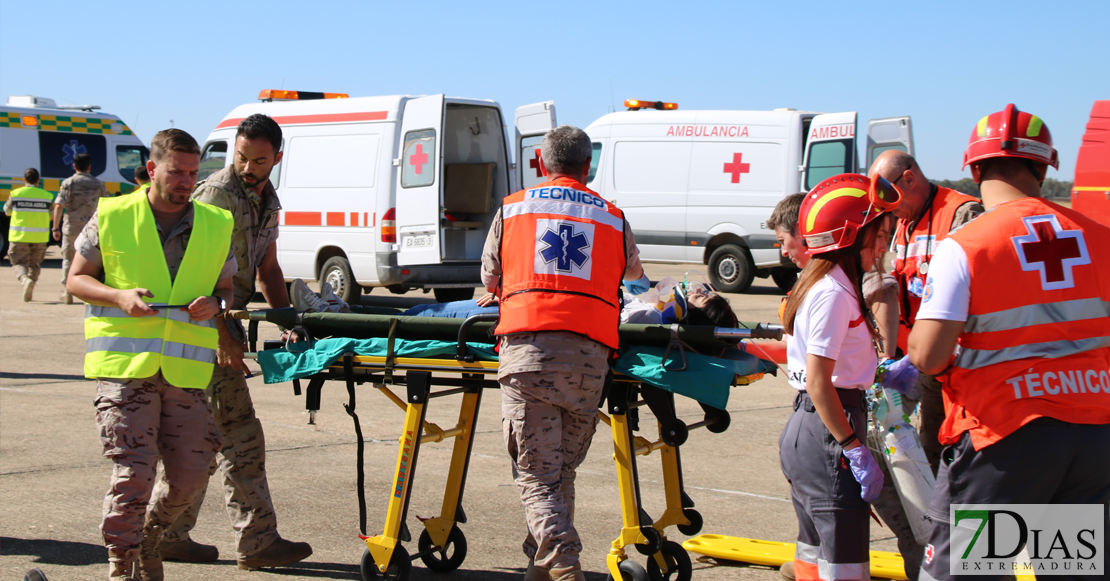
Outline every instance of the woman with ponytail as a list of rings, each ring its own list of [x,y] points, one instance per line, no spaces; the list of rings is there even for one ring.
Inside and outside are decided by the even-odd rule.
[[[882,215],[897,206],[901,196],[897,188],[881,178],[873,182],[863,175],[843,174],[826,179],[805,196],[797,225],[810,257],[787,302],[783,317],[787,335],[788,381],[798,392],[794,402],[794,410],[780,438],[780,462],[790,485],[800,528],[793,570],[798,581],[869,580],[869,503],[879,495],[883,480],[882,471],[864,444],[866,437],[866,406],[863,393],[873,384],[878,360],[875,346],[883,342],[860,285],[866,268],[884,255]]]

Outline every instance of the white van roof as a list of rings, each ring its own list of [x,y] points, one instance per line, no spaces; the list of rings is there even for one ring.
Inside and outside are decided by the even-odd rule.
[[[16,114],[35,115],[77,116],[82,118],[101,119],[119,121],[119,116],[95,111],[101,108],[97,105],[71,105],[60,106],[52,99],[43,97],[24,95],[8,96],[7,102],[2,106],[3,111]]]
[[[773,125],[782,123],[797,114],[820,114],[820,112],[789,110],[760,111],[718,110],[683,110],[671,111],[642,110],[638,111],[619,111],[602,116],[587,127],[586,131],[595,126],[659,124],[673,125],[680,124],[732,124]]]
[[[408,100],[420,97],[420,95],[393,95],[387,96],[301,100],[277,100],[270,102],[259,102],[240,105],[227,114],[215,128],[217,130],[237,126],[242,119],[252,114],[259,113],[274,117],[280,124],[303,124],[371,121],[398,121],[404,103]],[[496,106],[495,101],[447,97],[445,102],[489,105]]]

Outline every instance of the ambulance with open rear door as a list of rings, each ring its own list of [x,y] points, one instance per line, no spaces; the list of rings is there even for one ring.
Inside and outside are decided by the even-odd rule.
[[[249,114],[260,113],[273,117],[282,128],[284,158],[270,175],[281,202],[278,259],[286,279],[327,280],[345,301],[356,302],[364,287],[385,287],[398,294],[414,289],[432,290],[440,301],[471,298],[480,281],[481,250],[500,202],[517,188],[510,156],[512,147],[500,106],[494,101],[439,96],[348,97],[342,94],[265,90],[257,102],[239,106],[218,123],[202,147],[201,179],[233,162],[236,126]],[[529,116],[524,121],[550,128],[555,116],[552,106],[547,122]]]
[[[731,292],[744,292],[756,277],[771,277],[784,291],[792,287],[798,270],[781,255],[774,232],[765,226],[774,207],[784,196],[811,189],[827,176],[867,170],[875,156],[889,148],[913,153],[912,125],[909,116],[869,120],[863,162],[857,152],[857,112],[824,113],[782,109],[771,111],[683,111],[674,103],[629,100],[624,103],[629,110],[607,114],[585,128],[593,142],[593,155],[588,186],[621,208],[632,227],[644,262],[685,262],[705,264],[716,289]],[[543,103],[518,109],[518,129],[525,137],[519,142],[518,171],[524,188],[543,181],[536,159],[544,127],[555,125],[553,103]],[[540,123],[546,110],[551,111],[549,123]],[[535,123],[520,123],[531,118]]]

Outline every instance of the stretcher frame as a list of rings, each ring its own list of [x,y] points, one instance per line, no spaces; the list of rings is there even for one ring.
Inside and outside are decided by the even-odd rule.
[[[466,352],[466,331],[474,323],[496,319],[497,315],[475,315],[460,325],[456,359],[443,359],[366,356],[347,353],[329,367],[307,378],[306,407],[312,425],[320,408],[321,389],[326,381],[344,381],[350,401],[343,406],[356,423],[360,538],[366,546],[359,569],[363,579],[408,580],[412,561],[419,558],[433,571],[448,572],[458,568],[466,558],[467,544],[460,525],[468,521],[462,501],[483,389],[500,389],[496,378],[499,362],[477,360]],[[692,430],[704,428],[713,433],[725,432],[731,423],[728,412],[699,403],[705,413],[703,420],[688,425],[677,417],[672,392],[611,372],[599,405],[599,420],[611,427],[623,525],[605,560],[610,579],[646,579],[649,568],[657,579],[688,579],[693,565],[684,547],[666,538],[666,528],[674,526],[690,537],[701,531],[703,520],[683,485],[680,448]],[[363,459],[364,451],[361,429],[355,410],[355,386],[369,383],[405,413],[382,534],[367,536]],[[406,523],[421,445],[450,439],[455,439],[439,516],[420,520],[424,526],[418,541],[418,551],[410,556],[401,543],[413,540]],[[648,456],[657,451],[662,462],[666,507],[659,519],[653,519],[642,506],[636,456]],[[428,403],[433,399],[462,394],[457,425],[445,430],[425,420]],[[717,336],[732,338],[781,338],[782,328],[757,325],[750,329],[717,329]],[[658,439],[653,441],[639,435],[639,408],[647,406],[657,418]],[[256,358],[257,328],[262,311],[239,311],[231,316],[250,320],[248,357]],[[630,559],[626,550],[631,545],[648,558],[646,569]],[[744,385],[762,378],[762,373],[736,378],[733,385]],[[686,364],[683,345],[676,343],[684,369]],[[281,348],[281,342],[267,340],[265,348]],[[300,380],[294,380],[294,395],[301,395]],[[392,389],[404,385],[404,400]],[[434,373],[462,374],[459,378],[438,376]],[[432,386],[449,387],[435,392]]]

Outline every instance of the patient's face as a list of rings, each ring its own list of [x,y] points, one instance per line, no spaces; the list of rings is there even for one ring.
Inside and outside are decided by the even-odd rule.
[[[692,287],[689,291],[688,302],[691,307],[703,309],[711,298],[717,295],[716,293],[701,285],[692,285]]]

